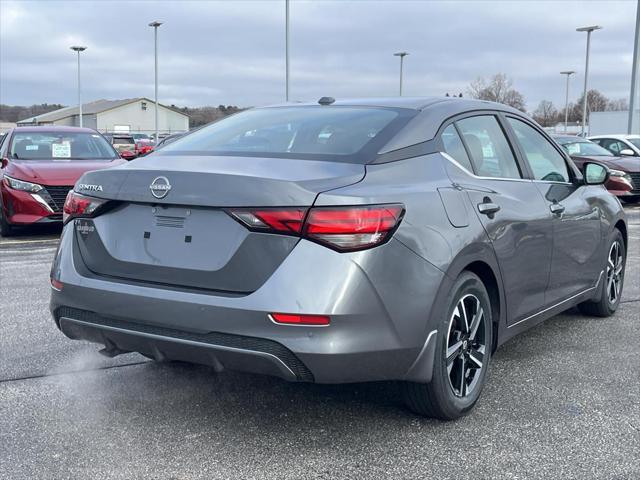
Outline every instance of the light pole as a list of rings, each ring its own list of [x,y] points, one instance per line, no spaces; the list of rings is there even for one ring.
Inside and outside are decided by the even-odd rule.
[[[289,77],[290,73],[289,52],[289,19],[290,17],[289,0],[285,0],[285,77],[285,99],[288,103],[289,99]]]
[[[163,24],[161,22],[156,21],[149,23],[149,26],[154,28],[154,44],[155,66],[155,96],[154,100],[155,106],[155,144],[157,145],[159,141],[158,134],[159,136],[158,127],[158,27]]]
[[[575,73],[575,71],[561,71],[560,74],[565,75],[566,75],[566,87],[565,110],[564,133],[567,134],[568,126],[568,115],[569,93],[569,79],[571,75]]]
[[[81,89],[81,85],[80,62],[80,53],[88,48],[84,46],[73,46],[69,48],[77,53],[77,78],[78,94],[79,116],[79,127],[82,128],[83,126],[83,114],[82,110]]]
[[[396,56],[400,57],[400,68],[399,89],[399,96],[402,96],[403,78],[403,61],[405,56],[409,55],[409,53],[405,52],[398,52],[393,54]]]
[[[628,133],[629,134],[640,131],[640,115],[635,112],[640,112],[640,103],[638,99],[639,92],[640,76],[640,48],[640,0],[637,7],[634,50],[632,72],[630,98],[629,106]]]
[[[596,30],[602,29],[601,26],[594,25],[594,26],[581,27],[576,29],[576,31],[581,32],[587,32],[586,56],[584,78],[583,105],[582,126],[581,131],[581,135],[584,136],[586,129],[587,103],[588,73],[589,65],[590,45],[590,41],[591,33]]]

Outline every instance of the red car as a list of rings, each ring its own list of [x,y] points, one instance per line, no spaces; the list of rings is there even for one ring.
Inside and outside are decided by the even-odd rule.
[[[4,236],[12,235],[15,225],[28,225],[36,223],[61,222],[63,205],[67,194],[82,174],[88,171],[105,168],[125,163],[109,142],[95,130],[75,127],[45,127],[17,127],[4,136],[0,145],[0,233]]]
[[[575,164],[582,170],[583,164],[588,161],[598,161],[610,168],[610,178],[605,187],[613,194],[626,203],[634,203],[640,201],[640,161],[639,157],[623,156],[616,156],[604,148],[595,143],[581,137],[566,135],[562,136],[558,135],[553,137],[571,157]]]

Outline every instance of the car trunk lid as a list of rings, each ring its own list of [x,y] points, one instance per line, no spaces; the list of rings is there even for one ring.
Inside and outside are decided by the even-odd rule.
[[[252,232],[225,212],[230,207],[311,207],[318,193],[358,182],[364,175],[364,165],[344,163],[273,158],[178,156],[153,155],[109,171],[87,173],[75,186],[79,193],[111,200],[114,207],[93,219],[75,219],[77,247],[86,266],[92,273],[134,281],[239,294],[247,294],[259,288],[291,252],[299,239],[294,236]]]

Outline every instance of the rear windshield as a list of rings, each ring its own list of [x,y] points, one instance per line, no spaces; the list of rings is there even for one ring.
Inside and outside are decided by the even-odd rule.
[[[224,119],[176,140],[162,149],[159,154],[226,155],[277,157],[307,159],[317,159],[349,162],[369,160],[414,113],[410,110],[370,107],[318,106],[262,108],[246,111]]]
[[[56,132],[15,132],[12,139],[10,154],[13,158],[26,160],[49,159],[83,160],[98,159],[112,159],[118,157],[115,151],[101,135],[96,133]]]
[[[133,137],[118,137],[114,136],[112,142],[114,144],[131,144],[135,143]]]

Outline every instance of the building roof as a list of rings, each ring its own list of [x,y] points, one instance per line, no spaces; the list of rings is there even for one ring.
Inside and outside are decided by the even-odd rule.
[[[97,114],[132,103],[140,101],[146,101],[153,105],[154,101],[144,97],[138,97],[134,98],[117,100],[110,100],[102,99],[87,103],[82,105],[83,115]],[[74,116],[79,114],[79,110],[78,106],[71,106],[21,120],[17,123],[52,122],[57,121],[67,117]],[[159,105],[182,115],[189,116],[184,113],[174,108],[159,104]]]

